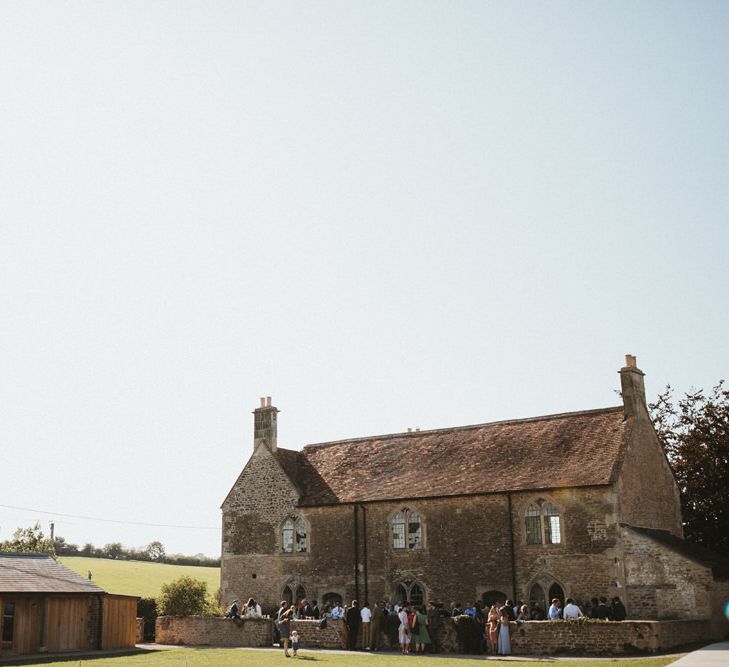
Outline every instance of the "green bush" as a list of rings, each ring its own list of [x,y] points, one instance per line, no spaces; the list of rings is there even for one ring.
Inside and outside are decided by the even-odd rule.
[[[161,616],[209,616],[219,614],[216,605],[208,597],[207,583],[188,576],[182,576],[168,584],[164,584],[157,599],[157,613]]]

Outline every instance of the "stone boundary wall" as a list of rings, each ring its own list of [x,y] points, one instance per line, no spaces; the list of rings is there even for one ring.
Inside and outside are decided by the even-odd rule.
[[[273,642],[273,622],[269,619],[256,619],[234,620],[217,617],[203,617],[199,616],[181,617],[162,616],[157,618],[155,629],[156,633],[155,642],[161,644],[188,645],[195,646],[204,645],[228,647],[264,647],[271,646]]]
[[[136,643],[139,644],[144,642],[144,625],[145,619],[142,617],[136,617]]]
[[[335,649],[346,648],[346,626],[342,620],[333,620],[328,617],[326,628],[319,628],[319,620],[295,620],[291,622],[291,629],[295,630],[299,633],[302,648],[320,648]],[[359,644],[361,644],[361,631],[359,634]]]
[[[614,655],[652,653],[671,650],[676,647],[712,639],[710,623],[705,620],[659,621],[585,622],[576,620],[572,621],[532,621],[518,624],[512,623],[511,630],[512,652],[517,655],[540,655],[563,654],[588,655]]]
[[[588,655],[603,656],[644,654],[669,651],[677,647],[714,640],[710,622],[706,620],[684,620],[680,621],[632,621],[610,622],[558,621],[533,621],[511,624],[512,653],[516,655]],[[161,644],[222,646],[229,647],[254,647],[271,646],[273,642],[273,620],[261,619],[238,621],[216,617],[159,617],[156,622],[156,641]],[[346,647],[346,630],[343,621],[327,619],[327,628],[321,629],[318,621],[308,620],[292,621],[292,628],[297,630],[301,638],[302,649],[311,648],[340,649]],[[465,652],[459,642],[453,619],[442,619],[439,631],[440,644],[444,652]],[[382,649],[398,650],[382,634],[379,643]]]

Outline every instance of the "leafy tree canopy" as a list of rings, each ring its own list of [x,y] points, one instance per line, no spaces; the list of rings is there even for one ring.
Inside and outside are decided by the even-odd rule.
[[[157,601],[158,615],[181,616],[195,616],[216,615],[218,610],[209,598],[206,583],[188,576],[183,576],[167,584],[163,585]]]
[[[666,452],[680,488],[685,535],[687,539],[729,556],[729,391],[721,380],[707,396],[702,389],[676,399],[670,384],[649,408],[657,434]]]
[[[13,534],[12,539],[0,543],[0,551],[15,552],[24,552],[47,553],[55,558],[56,556],[53,540],[46,538],[38,522],[34,526],[26,528],[18,528]]]
[[[145,552],[150,560],[155,561],[163,562],[166,554],[165,549],[162,543],[158,541],[153,541],[145,547]]]
[[[125,552],[120,542],[117,542],[106,544],[103,548],[103,553],[107,558],[114,559],[118,559]]]

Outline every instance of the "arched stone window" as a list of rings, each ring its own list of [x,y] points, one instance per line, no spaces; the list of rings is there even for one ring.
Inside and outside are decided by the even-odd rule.
[[[423,518],[420,514],[407,508],[403,508],[393,516],[391,521],[392,533],[391,545],[393,549],[418,549],[423,547],[424,541]]]
[[[286,601],[286,602],[290,607],[293,603],[293,593],[290,587],[288,585],[284,587],[282,594],[282,599]]]
[[[538,616],[546,618],[547,612],[551,603],[552,599],[557,598],[564,602],[565,596],[562,586],[548,573],[543,573],[534,578],[527,587],[529,598],[529,604],[532,609]]]
[[[561,518],[559,510],[553,505],[540,498],[533,504],[528,507],[525,513],[525,518],[526,540],[527,544],[559,544],[563,542],[562,537]]]
[[[549,605],[547,603],[544,590],[540,584],[536,583],[532,585],[529,594],[529,605],[532,610],[538,607],[538,608],[546,619],[546,612]]]
[[[295,602],[300,602],[307,597],[306,592],[303,586],[299,585],[298,587],[297,585],[296,591]]]
[[[399,602],[415,605],[421,605],[425,602],[424,589],[415,581],[408,578],[399,583],[396,590],[396,600]]]
[[[299,517],[292,517],[286,519],[282,526],[282,550],[286,553],[304,553],[308,552],[307,526],[304,520]]]

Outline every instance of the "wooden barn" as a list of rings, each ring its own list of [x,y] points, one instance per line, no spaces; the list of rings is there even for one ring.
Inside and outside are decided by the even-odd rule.
[[[135,647],[137,597],[106,594],[99,586],[81,577],[45,554],[0,552],[0,656],[35,653],[45,653]]]

